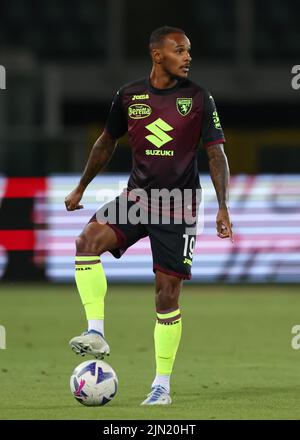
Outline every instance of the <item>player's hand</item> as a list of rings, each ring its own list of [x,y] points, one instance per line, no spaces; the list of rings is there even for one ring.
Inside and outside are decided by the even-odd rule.
[[[229,212],[227,207],[223,208],[219,208],[219,210],[217,216],[216,223],[217,233],[218,237],[222,238],[230,238],[231,242],[235,241],[234,240],[233,237],[232,226],[233,226],[231,222]]]
[[[79,203],[83,195],[83,190],[82,190],[78,187],[76,187],[65,199],[65,204],[67,211],[71,211],[75,210],[82,209],[85,207],[81,204],[79,204]]]

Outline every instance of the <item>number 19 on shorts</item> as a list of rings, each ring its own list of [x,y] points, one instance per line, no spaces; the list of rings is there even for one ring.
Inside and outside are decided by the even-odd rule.
[[[184,247],[183,256],[184,258],[183,263],[188,264],[191,266],[192,265],[193,251],[194,253],[195,243],[195,236],[187,234],[183,234],[184,242]]]

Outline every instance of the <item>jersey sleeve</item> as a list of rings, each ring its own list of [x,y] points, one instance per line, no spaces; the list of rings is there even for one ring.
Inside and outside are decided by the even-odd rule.
[[[220,121],[216,106],[213,98],[209,92],[205,91],[204,94],[204,110],[202,128],[202,133],[201,137],[204,148],[205,147],[219,143],[225,142],[225,138]]]
[[[127,122],[127,118],[124,109],[122,105],[122,100],[121,91],[119,90],[115,96],[111,105],[110,111],[105,124],[105,128],[113,138],[117,139],[123,136],[127,131],[128,127]]]

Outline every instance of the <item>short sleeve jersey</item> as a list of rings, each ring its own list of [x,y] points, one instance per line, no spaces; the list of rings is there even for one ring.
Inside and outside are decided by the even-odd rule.
[[[128,190],[141,188],[148,192],[152,189],[194,189],[200,187],[197,160],[197,150],[200,139],[206,148],[214,144],[226,142],[224,136],[214,100],[210,93],[190,80],[180,80],[174,87],[167,89],[158,89],[153,87],[147,77],[121,87],[113,101],[105,127],[112,137],[119,138],[128,132],[129,143],[132,149],[133,163],[131,174],[128,183]]]

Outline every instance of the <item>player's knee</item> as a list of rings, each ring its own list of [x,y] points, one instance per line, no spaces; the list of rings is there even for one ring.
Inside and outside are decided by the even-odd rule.
[[[76,249],[76,253],[83,253],[85,249],[86,243],[84,237],[81,235],[77,237],[75,241]]]
[[[178,308],[178,301],[180,290],[180,282],[175,281],[167,282],[158,285],[156,291],[156,307],[158,311],[162,312],[171,308]]]
[[[84,253],[89,254],[100,255],[101,251],[102,251],[101,242],[98,237],[97,238],[90,236],[92,235],[84,231],[77,237],[76,242],[76,252],[77,254]]]

